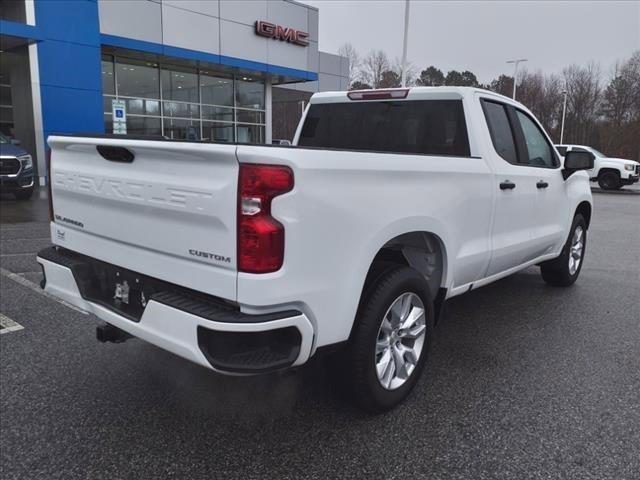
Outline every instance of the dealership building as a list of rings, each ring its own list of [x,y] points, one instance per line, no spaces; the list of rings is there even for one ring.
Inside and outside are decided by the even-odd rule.
[[[2,0],[0,13],[0,132],[15,139],[36,158],[40,184],[44,182],[45,140],[50,134],[90,132],[165,136],[170,138],[223,142],[271,143],[273,139],[289,139],[306,101],[314,91],[345,90],[348,85],[348,63],[346,58],[318,51],[319,11],[313,7],[288,0]]]

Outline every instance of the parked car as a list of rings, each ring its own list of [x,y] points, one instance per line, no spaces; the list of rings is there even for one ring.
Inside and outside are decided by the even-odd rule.
[[[380,412],[399,404],[414,387],[425,364],[442,302],[537,264],[545,282],[558,287],[574,284],[582,268],[593,203],[585,170],[593,168],[593,156],[586,152],[568,151],[563,166],[553,144],[529,110],[506,97],[475,88],[422,88],[315,93],[301,120],[291,147],[125,139],[109,136],[50,136],[51,220],[52,247],[40,251],[37,259],[44,269],[44,290],[108,322],[97,329],[100,340],[119,342],[133,335],[213,370],[229,374],[263,373],[301,365],[320,352],[333,352],[333,364],[356,403],[368,411]]]
[[[563,156],[569,151],[585,151],[593,154],[595,158],[594,163],[594,168],[588,172],[591,181],[597,181],[601,189],[608,190],[616,190],[626,185],[631,185],[639,181],[640,177],[640,163],[636,161],[625,159],[608,157],[594,148],[582,145],[568,145],[556,145],[557,150]]]
[[[34,187],[34,180],[33,163],[31,155],[19,146],[19,142],[8,138],[0,133],[0,192],[5,193],[13,193],[18,200],[27,200],[32,196]]]

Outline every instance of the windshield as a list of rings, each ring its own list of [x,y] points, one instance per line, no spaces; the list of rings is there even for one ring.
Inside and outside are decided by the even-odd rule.
[[[9,139],[8,138],[1,134],[0,135],[0,144],[6,144],[10,143]]]
[[[599,157],[603,157],[606,158],[607,156],[597,150],[593,148],[591,148],[591,150],[595,155]]]

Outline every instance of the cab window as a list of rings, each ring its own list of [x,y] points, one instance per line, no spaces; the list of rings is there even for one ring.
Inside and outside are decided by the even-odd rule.
[[[527,153],[526,163],[530,166],[537,167],[543,167],[552,168],[557,166],[557,161],[551,145],[542,131],[538,126],[528,115],[517,109],[517,117],[521,127],[526,147]]]
[[[492,142],[497,153],[506,161],[513,164],[517,164],[518,160],[516,146],[512,129],[509,120],[505,106],[500,103],[490,101],[483,99],[482,102],[483,111],[488,125]]]

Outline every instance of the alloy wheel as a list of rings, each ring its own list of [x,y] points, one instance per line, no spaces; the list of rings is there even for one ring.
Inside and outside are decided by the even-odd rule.
[[[414,293],[407,292],[396,298],[387,311],[382,320],[377,339],[375,354],[376,371],[378,379],[384,389],[393,390],[402,386],[408,379],[416,368],[424,347],[426,330],[424,305],[420,297]]]
[[[582,226],[578,225],[574,231],[571,243],[569,254],[569,273],[574,276],[579,267],[582,260],[583,251],[584,247],[584,231]]]

